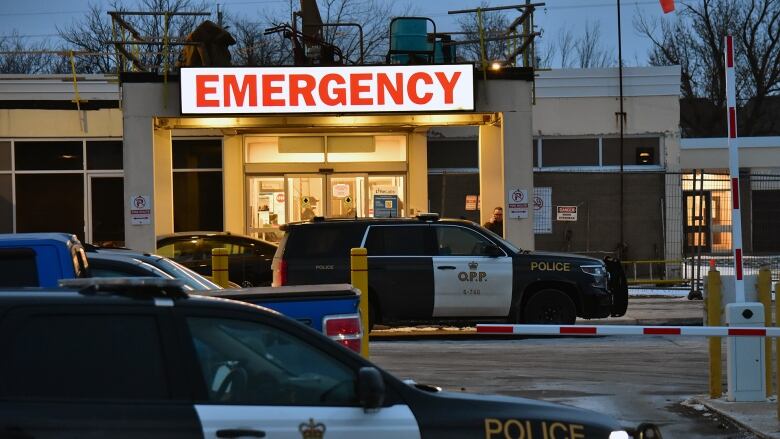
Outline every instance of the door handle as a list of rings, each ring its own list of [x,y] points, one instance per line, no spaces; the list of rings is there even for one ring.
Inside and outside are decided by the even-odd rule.
[[[223,429],[215,431],[218,438],[235,438],[246,437],[263,438],[266,436],[265,432],[259,430],[249,429]]]
[[[457,268],[454,266],[438,266],[437,269],[442,270],[453,270]]]

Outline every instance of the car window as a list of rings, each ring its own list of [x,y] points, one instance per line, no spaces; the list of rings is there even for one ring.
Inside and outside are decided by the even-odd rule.
[[[356,376],[353,370],[325,353],[302,340],[269,326],[254,322],[216,318],[190,317],[187,321],[202,372],[210,403],[221,404],[323,406],[357,406],[356,385]]]
[[[438,253],[441,256],[488,256],[487,248],[495,245],[490,242],[487,238],[471,230],[462,227],[448,226],[435,226],[437,239]]]
[[[200,291],[220,289],[223,288],[203,276],[169,259],[161,258],[153,262],[156,266],[158,268],[174,278],[181,280],[184,282],[186,288],[189,288],[195,291]]]
[[[284,254],[285,258],[327,258],[332,257],[349,258],[351,248],[359,247],[362,234],[363,226],[334,224],[320,225],[302,225],[291,229],[286,240]]]
[[[105,259],[93,257],[90,267],[90,276],[103,278],[108,277],[146,277],[150,276],[171,279],[174,277],[149,264],[130,258],[126,260],[117,260]]]
[[[413,226],[400,225],[398,226],[371,226],[366,241],[366,246],[369,256],[432,256],[429,246],[430,238],[429,240],[430,227],[425,225]]]
[[[39,280],[36,259],[36,254],[34,250],[30,248],[11,248],[7,249],[0,249],[0,287],[34,287],[39,286]]]
[[[4,384],[2,392],[5,397],[128,400],[156,400],[169,398],[170,394],[164,365],[160,333],[155,317],[150,315],[101,315],[93,314],[63,315],[40,314],[29,316],[12,331],[4,356],[3,367]]]
[[[196,260],[202,259],[202,251],[199,247],[199,239],[193,239],[189,238],[169,241],[158,247],[156,252],[161,255],[175,260],[181,262],[195,261]]]

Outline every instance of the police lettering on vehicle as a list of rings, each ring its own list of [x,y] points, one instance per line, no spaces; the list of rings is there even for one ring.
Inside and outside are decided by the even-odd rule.
[[[458,273],[458,279],[462,282],[487,282],[487,273],[483,271],[476,271],[478,267],[478,263],[473,261],[468,264],[470,271],[468,272],[463,271]]]
[[[491,418],[484,419],[485,439],[497,438],[516,439],[585,439],[584,425],[554,421],[536,421],[512,419],[502,420]]]
[[[571,263],[557,262],[548,262],[543,261],[539,262],[531,262],[530,267],[531,271],[559,271],[566,272],[571,271]]]

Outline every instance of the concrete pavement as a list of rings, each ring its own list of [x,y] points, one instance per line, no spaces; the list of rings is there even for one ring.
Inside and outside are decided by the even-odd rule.
[[[616,318],[586,320],[578,319],[576,324],[589,325],[683,326],[702,326],[704,311],[704,302],[700,300],[689,300],[683,297],[631,297],[626,315]],[[727,402],[725,396],[714,400],[705,395],[692,398],[691,402],[694,406],[701,405],[701,410],[710,410],[728,419],[757,436],[763,438],[780,439],[780,419],[778,415],[778,406],[774,396],[764,402]],[[453,338],[478,338],[474,326],[418,325],[401,327],[380,327],[370,333],[371,339],[381,340],[419,338],[436,338],[440,337]],[[725,357],[722,370],[726,370]]]

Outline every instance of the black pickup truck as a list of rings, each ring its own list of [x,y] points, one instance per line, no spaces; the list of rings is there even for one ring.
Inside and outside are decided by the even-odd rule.
[[[628,295],[625,275],[619,262],[611,259],[601,260],[579,255],[521,250],[490,231],[470,221],[442,219],[435,215],[424,215],[416,218],[394,219],[330,219],[318,218],[305,222],[287,224],[281,229],[286,232],[274,257],[274,286],[288,285],[349,282],[349,249],[363,246],[368,250],[370,322],[413,321],[449,319],[456,320],[506,320],[517,323],[573,324],[576,318],[600,318],[625,315]]]

